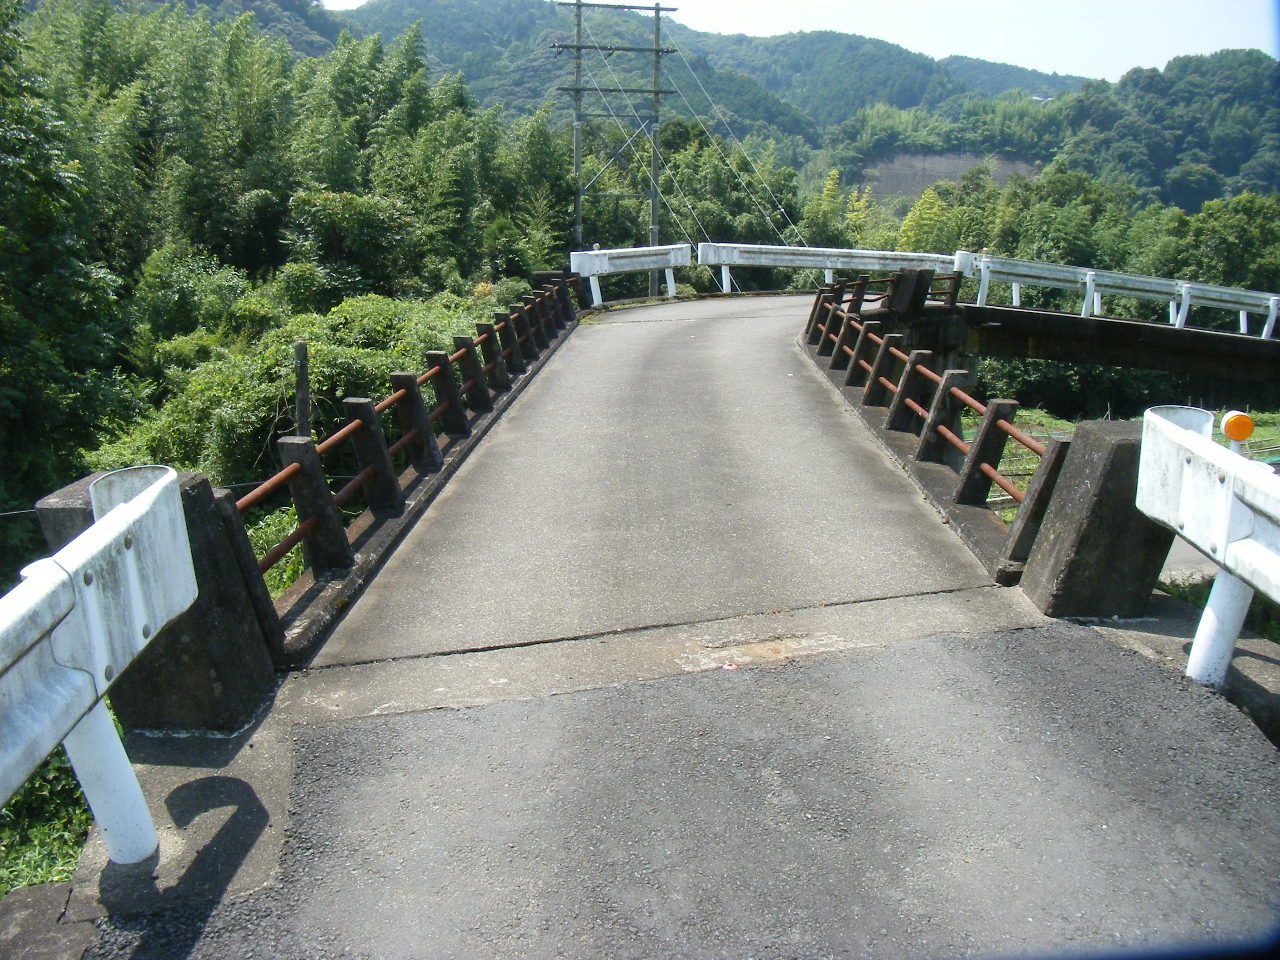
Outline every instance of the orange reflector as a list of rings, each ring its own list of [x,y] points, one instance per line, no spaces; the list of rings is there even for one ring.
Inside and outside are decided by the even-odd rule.
[[[1248,415],[1240,411],[1230,411],[1223,416],[1220,428],[1223,434],[1230,440],[1240,442],[1247,440],[1252,434],[1254,430],[1254,423]]]

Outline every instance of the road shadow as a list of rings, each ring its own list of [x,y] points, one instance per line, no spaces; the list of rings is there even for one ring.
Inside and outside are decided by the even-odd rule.
[[[185,783],[172,790],[165,800],[169,816],[179,829],[187,829],[200,816],[230,807],[230,816],[193,857],[175,883],[162,889],[158,881],[159,853],[136,865],[107,864],[99,878],[98,896],[117,929],[138,934],[139,940],[132,960],[180,960],[189,956],[203,933],[206,922],[223,897],[236,874],[269,824],[269,813],[249,783],[234,777],[212,776]],[[170,921],[160,926],[154,920],[160,914]]]

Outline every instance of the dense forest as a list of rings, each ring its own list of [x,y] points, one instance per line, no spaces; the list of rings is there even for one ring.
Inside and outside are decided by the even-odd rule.
[[[30,12],[17,0],[0,0],[0,439],[9,457],[0,482],[0,513],[28,510],[35,499],[88,470],[155,460],[204,471],[220,484],[252,483],[275,470],[273,438],[292,429],[292,343],[309,342],[318,432],[333,429],[343,395],[385,392],[387,375],[519,295],[534,269],[566,266],[572,212],[571,135],[548,101],[485,105],[462,75],[431,67],[442,55],[465,56],[461,35],[437,39],[417,26],[385,38],[347,32],[314,4],[278,1],[265,31],[255,15],[103,0],[47,0]],[[713,53],[691,54],[689,68],[761,105],[755,136],[732,137],[711,111],[691,110],[662,124],[663,239],[816,244],[951,252],[957,247],[1271,290],[1280,289],[1276,62],[1254,50],[1176,59],[1165,71],[1135,71],[1115,86],[1094,81],[1045,103],[1007,90],[994,97],[936,76],[905,99],[863,90],[864,104],[814,148],[805,141],[819,122],[777,94],[755,97],[761,81],[712,66]],[[961,149],[1026,155],[1046,165],[1041,176],[998,187],[983,168],[898,206],[857,189],[860,165],[898,150]],[[1083,392],[1078,371],[1007,363],[984,367],[988,386],[1072,415],[1139,406],[1155,381],[1116,378],[1111,395]],[[631,245],[646,239],[647,203],[619,197],[587,205],[586,244]],[[621,123],[604,134],[628,162],[586,161],[599,191],[625,194],[647,189],[648,152],[620,150],[631,132]],[[29,516],[0,519],[0,540],[13,558],[38,540]],[[514,17],[469,24],[486,35],[523,29],[515,15],[548,13],[542,0],[505,0]],[[739,277],[747,286],[805,285],[812,276],[774,271]],[[694,268],[680,279],[698,289],[716,289],[711,271]],[[810,133],[764,137],[760,131],[793,122]],[[1185,386],[1167,377],[1156,385],[1180,400]],[[1138,318],[1153,307],[1118,304]],[[286,37],[310,23],[297,47]]]

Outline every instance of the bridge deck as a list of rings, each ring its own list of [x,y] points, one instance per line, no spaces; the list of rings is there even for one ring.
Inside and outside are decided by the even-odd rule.
[[[983,569],[867,438],[864,429],[830,393],[794,344],[808,303],[795,297],[664,305],[610,315],[579,330],[490,434],[395,554],[314,661],[320,666],[523,643],[894,596],[980,587],[990,583]]]
[[[1280,766],[1275,749],[1228,703],[1081,626],[1045,621],[1013,590],[998,589],[899,472],[885,465],[868,435],[794,345],[808,301],[763,298],[637,308],[580,327],[465,464],[306,672],[290,677],[265,723],[199,766],[191,747],[134,744],[158,815],[186,781],[226,788],[202,806],[265,810],[223,855],[222,900],[214,908],[180,896],[217,858],[225,816],[170,812],[159,893],[163,918],[109,924],[94,956],[658,957],[1027,955],[1240,939],[1275,922],[1280,841]],[[94,916],[93,883],[77,883],[69,917]]]

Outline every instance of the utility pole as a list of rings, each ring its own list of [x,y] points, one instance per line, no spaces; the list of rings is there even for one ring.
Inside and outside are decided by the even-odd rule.
[[[574,8],[575,20],[574,43],[553,43],[553,49],[574,51],[574,85],[559,89],[573,95],[574,175],[576,187],[574,213],[574,244],[576,249],[584,249],[584,201],[589,198],[624,199],[649,199],[649,244],[657,246],[660,241],[660,193],[658,188],[661,166],[659,140],[660,96],[673,91],[661,89],[661,57],[676,51],[661,46],[661,13],[677,10],[655,2],[652,6],[596,3],[579,0],[558,0],[559,5]],[[646,96],[650,100],[650,115],[639,117],[642,132],[646,133],[650,149],[648,188],[636,193],[594,192],[589,190],[599,175],[584,184],[582,158],[586,134],[590,131],[590,119],[624,119],[633,110],[626,108],[621,118],[618,111],[612,109],[606,96],[611,94]],[[583,11],[589,9],[652,11],[654,19],[653,47],[604,46],[583,43]],[[624,53],[652,55],[652,86],[647,88],[583,86],[583,50],[597,50],[603,54]],[[584,111],[584,93],[597,92],[603,101],[601,113]],[[659,271],[650,274],[650,295],[658,295],[660,281]],[[620,151],[611,151],[613,155],[606,161],[604,169],[623,159]],[[633,136],[623,146],[623,151],[635,140]]]

